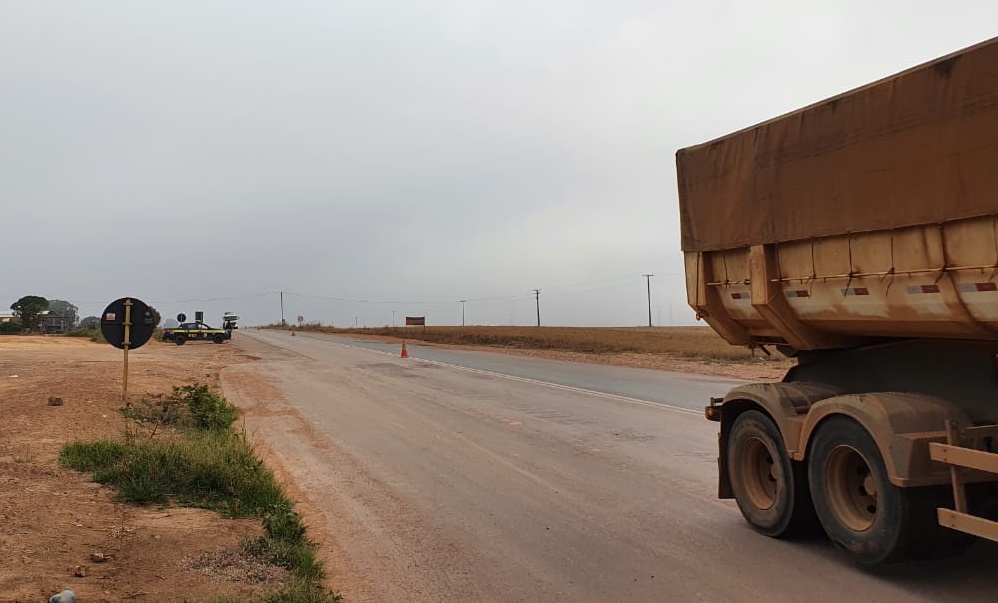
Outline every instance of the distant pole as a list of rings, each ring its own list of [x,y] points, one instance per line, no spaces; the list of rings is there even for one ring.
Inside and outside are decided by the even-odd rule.
[[[537,313],[537,326],[540,327],[541,325],[540,317],[539,302],[539,297],[540,289],[536,289],[532,291],[534,291],[536,303]]]
[[[392,326],[394,329],[396,325],[396,321],[395,317],[396,311],[394,310],[392,310]]]
[[[283,291],[281,291],[280,294],[281,317],[281,326],[285,326],[284,310],[283,299]]]
[[[646,278],[647,288],[648,310],[648,326],[652,328],[652,315],[651,306],[650,283],[650,278],[655,275],[651,274],[643,274],[642,276]]]
[[[359,317],[355,316],[355,323],[354,328],[357,328],[358,324]]]
[[[468,300],[460,300],[462,304],[462,327],[466,326],[465,325],[465,305],[467,301]]]

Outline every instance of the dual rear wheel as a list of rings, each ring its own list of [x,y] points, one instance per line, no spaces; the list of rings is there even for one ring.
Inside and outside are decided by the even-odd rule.
[[[790,460],[777,427],[766,414],[752,410],[737,416],[729,436],[727,461],[732,488],[743,516],[758,532],[775,537],[793,537],[815,532],[819,524],[834,543],[861,563],[868,564],[953,555],[969,541],[963,535],[940,527],[936,520],[936,507],[952,505],[948,488],[900,488],[890,483],[886,466],[874,439],[858,422],[843,416],[830,417],[820,425],[813,436],[806,464]]]

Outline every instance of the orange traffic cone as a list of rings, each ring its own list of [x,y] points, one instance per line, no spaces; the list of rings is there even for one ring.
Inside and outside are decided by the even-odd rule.
[[[407,351],[405,340],[402,340],[402,345],[400,357],[403,358],[408,358],[409,356],[408,352]]]
[[[291,332],[291,336],[294,337],[296,336],[294,329],[292,329]]]

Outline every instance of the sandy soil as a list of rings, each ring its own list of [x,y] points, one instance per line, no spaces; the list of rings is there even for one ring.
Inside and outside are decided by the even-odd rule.
[[[260,520],[229,520],[204,510],[134,506],[115,502],[112,489],[91,482],[89,476],[58,467],[57,455],[64,442],[120,436],[125,426],[118,410],[121,405],[122,351],[85,340],[49,337],[0,337],[0,403],[4,418],[0,426],[0,601],[41,601],[69,586],[81,602],[206,600],[218,596],[249,596],[262,590],[259,567],[227,566],[232,557],[227,551],[244,539],[260,534]],[[248,360],[234,345],[190,344],[182,347],[152,342],[130,354],[130,399],[171,391],[173,386],[196,382],[215,384],[221,367]],[[50,397],[62,398],[62,406],[49,406]]]

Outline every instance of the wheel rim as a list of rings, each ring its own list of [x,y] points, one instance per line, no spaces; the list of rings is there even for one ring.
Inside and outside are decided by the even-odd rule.
[[[740,456],[740,472],[746,496],[749,502],[758,509],[765,510],[774,506],[777,501],[782,480],[782,472],[779,463],[775,462],[774,455],[764,441],[757,437],[751,437],[745,440]]]
[[[854,448],[841,444],[830,453],[826,467],[826,481],[830,506],[840,523],[853,531],[860,532],[868,530],[876,519],[878,507],[877,483],[865,458]]]

